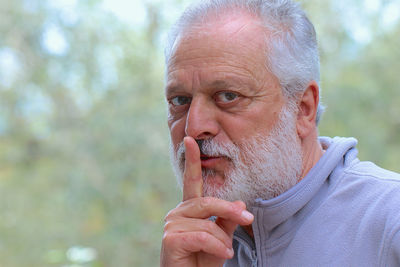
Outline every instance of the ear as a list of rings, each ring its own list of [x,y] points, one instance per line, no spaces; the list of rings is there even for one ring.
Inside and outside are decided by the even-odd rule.
[[[297,119],[297,132],[300,138],[300,139],[304,139],[308,136],[315,130],[316,126],[316,118],[319,101],[319,86],[315,81],[311,81],[301,97],[299,101],[299,106],[298,104],[299,109]]]

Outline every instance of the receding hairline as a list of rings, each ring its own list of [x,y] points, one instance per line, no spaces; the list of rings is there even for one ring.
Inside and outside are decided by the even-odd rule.
[[[266,61],[269,59],[265,56],[268,51],[268,39],[274,34],[265,26],[265,22],[261,17],[239,7],[231,7],[218,15],[217,17],[216,12],[207,13],[200,20],[200,18],[192,20],[187,24],[179,28],[179,30],[170,44],[169,55],[165,58],[169,60],[166,62],[167,68],[169,64],[169,61],[177,51],[176,52],[178,46],[181,41],[192,36],[198,37],[200,35],[218,34],[216,31],[217,28],[223,28],[228,26],[229,22],[233,22],[238,21],[237,25],[233,25],[231,34],[238,34],[249,25],[259,27],[261,36],[260,43],[260,53],[264,56]]]
[[[265,30],[260,19],[247,12],[239,11],[243,15],[239,16],[237,12],[228,12],[215,19],[207,19],[207,23],[196,22],[192,24],[178,34],[172,47],[169,61],[166,66],[166,82],[165,91],[174,91],[175,88],[180,88],[175,84],[168,83],[168,78],[176,63],[177,56],[179,59],[182,49],[184,49],[196,47],[197,40],[204,40],[202,34],[211,42],[209,49],[218,56],[222,53],[236,53],[247,58],[261,61],[258,61],[266,72],[279,82],[278,77],[270,71],[267,64],[268,58],[266,55],[266,48],[268,45],[266,41],[266,35],[271,34]],[[221,84],[224,78],[219,78],[217,84]],[[247,51],[241,54],[241,47]],[[229,27],[229,30],[225,30],[224,27]],[[197,51],[192,54],[199,55]],[[221,43],[225,38],[226,43]],[[231,21],[234,25],[228,25]],[[213,83],[213,88],[217,85]],[[234,34],[233,38],[229,37]]]

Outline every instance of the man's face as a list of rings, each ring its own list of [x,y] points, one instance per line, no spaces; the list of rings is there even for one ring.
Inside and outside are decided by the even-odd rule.
[[[268,136],[277,121],[281,110],[285,102],[278,80],[266,70],[264,51],[265,34],[252,18],[243,16],[235,19],[227,17],[210,25],[197,28],[191,32],[178,37],[167,70],[167,78],[166,97],[169,103],[168,123],[170,131],[172,143],[175,153],[186,135],[191,136],[196,139],[210,139],[219,144],[235,144],[239,147],[246,140],[252,140],[257,136]],[[206,185],[217,189],[223,187],[232,164],[232,159],[223,155],[212,155],[205,153],[201,158],[202,170],[207,174]]]

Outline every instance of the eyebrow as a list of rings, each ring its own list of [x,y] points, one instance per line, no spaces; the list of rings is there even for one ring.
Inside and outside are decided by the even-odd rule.
[[[167,86],[165,89],[165,95],[167,96],[174,93],[174,92],[179,91],[183,91],[184,89],[184,87],[182,85],[178,84],[179,85]]]
[[[210,83],[205,86],[206,88],[219,89],[226,89],[234,86],[233,84],[227,81],[223,80],[214,80],[214,81]],[[173,94],[176,92],[180,92],[185,91],[185,87],[181,84],[175,84],[177,85],[167,86],[165,90],[165,94],[168,98],[168,96]]]

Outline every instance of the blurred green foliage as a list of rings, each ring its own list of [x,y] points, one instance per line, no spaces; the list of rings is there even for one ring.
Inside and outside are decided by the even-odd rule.
[[[162,38],[178,11],[183,9],[183,1],[133,1],[144,8],[145,19],[139,23],[127,23],[105,8],[100,1],[0,0],[0,266],[158,266],[164,214],[178,203],[180,195],[170,168],[168,154],[168,130],[166,124],[166,106],[163,97],[163,75]],[[400,76],[400,24],[398,16],[388,26],[386,11],[395,1],[384,1],[373,11],[364,8],[365,1],[353,1],[304,0],[302,3],[316,25],[321,47],[323,102],[328,106],[320,127],[321,135],[354,136],[359,139],[360,159],[371,160],[388,169],[400,172]],[[354,38],[364,31],[364,40]],[[360,24],[358,30],[353,28],[353,23]],[[138,16],[138,11],[132,10],[132,16]]]

